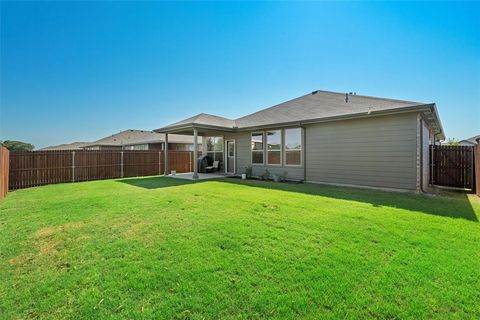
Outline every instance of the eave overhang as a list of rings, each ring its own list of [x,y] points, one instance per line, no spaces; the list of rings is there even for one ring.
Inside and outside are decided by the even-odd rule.
[[[284,127],[303,126],[318,123],[345,120],[364,118],[383,115],[390,115],[413,112],[421,112],[423,115],[425,120],[434,131],[437,138],[444,140],[445,136],[435,104],[425,104],[387,110],[371,110],[367,112],[356,113],[344,115],[311,119],[265,124],[255,126],[235,127],[226,127],[202,124],[184,124],[177,126],[170,126],[157,129],[152,131],[160,133],[181,133],[186,134],[191,133],[193,129],[206,132],[241,132]]]

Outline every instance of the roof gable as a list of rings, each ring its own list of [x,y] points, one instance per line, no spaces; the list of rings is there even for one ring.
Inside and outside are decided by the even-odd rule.
[[[213,126],[223,128],[232,128],[236,127],[234,120],[229,119],[222,117],[204,113],[200,113],[200,114],[183,120],[172,124],[163,128],[173,128],[192,125],[200,125]]]

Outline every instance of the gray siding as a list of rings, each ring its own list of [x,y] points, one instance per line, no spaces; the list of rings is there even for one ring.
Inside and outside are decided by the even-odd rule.
[[[422,176],[423,182],[423,191],[427,191],[429,184],[430,170],[429,147],[430,143],[433,142],[433,135],[431,131],[425,123],[426,122],[422,121],[422,128],[423,132],[422,137],[423,137],[422,146],[423,149],[422,154],[423,155],[422,160],[423,167],[422,170],[423,178]]]
[[[416,189],[416,144],[417,122],[416,113],[374,117],[317,124],[306,127],[306,180],[312,182],[320,182],[403,189]]]
[[[251,132],[243,132],[232,135],[226,135],[225,139],[236,139],[236,170],[237,174],[245,173],[245,167],[251,165]],[[275,166],[257,165],[253,165],[253,175],[260,175],[265,172],[267,168],[271,174],[276,174],[280,175],[284,172],[287,172],[287,178],[294,180],[303,180],[304,172],[303,166],[298,167],[284,166]]]

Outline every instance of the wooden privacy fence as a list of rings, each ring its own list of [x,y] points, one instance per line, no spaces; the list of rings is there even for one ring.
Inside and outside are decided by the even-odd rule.
[[[9,150],[4,147],[0,147],[0,200],[4,198],[6,195],[8,191],[9,181]]]
[[[131,151],[109,150],[94,151],[90,150],[63,150],[55,151],[10,152],[10,181],[9,186],[10,190],[49,184],[117,178],[138,176],[159,175],[164,174],[164,153],[159,151]],[[180,173],[193,171],[193,152],[187,151],[169,151],[169,170],[175,170]]]
[[[475,186],[477,196],[480,196],[480,144],[477,144],[474,149],[475,153],[475,174],[476,188]]]
[[[431,172],[430,177],[430,183],[435,185],[467,189],[474,189],[475,178],[474,167],[474,147],[466,146],[430,146],[430,168]]]

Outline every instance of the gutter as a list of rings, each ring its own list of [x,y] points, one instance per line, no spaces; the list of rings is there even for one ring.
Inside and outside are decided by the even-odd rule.
[[[302,150],[303,156],[302,154],[303,160],[303,182],[306,183],[307,181],[307,172],[306,151],[307,147],[306,138],[306,132],[307,128],[305,126],[301,126],[302,130],[302,140],[303,146]]]
[[[237,127],[230,127],[232,128],[226,127],[208,125],[188,124],[187,125],[183,125],[172,127],[166,127],[153,130],[154,132],[161,133],[174,133],[180,131],[186,130],[201,129],[214,130],[231,132],[235,132],[236,128]]]

